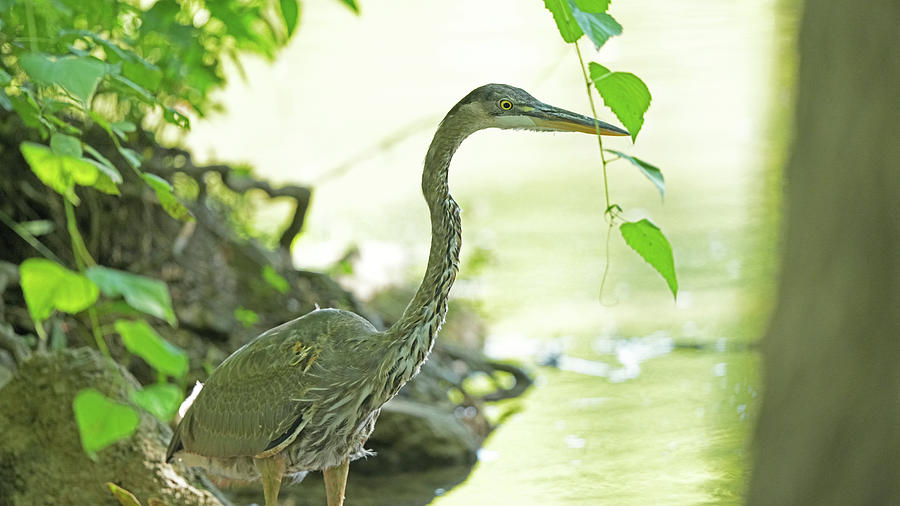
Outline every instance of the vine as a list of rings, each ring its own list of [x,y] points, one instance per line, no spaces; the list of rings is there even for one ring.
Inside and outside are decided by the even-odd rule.
[[[597,62],[590,62],[586,68],[578,42],[586,34],[598,51],[611,37],[621,34],[623,28],[608,12],[611,0],[544,0],[544,5],[552,14],[560,34],[565,42],[574,45],[581,72],[583,76],[593,117],[597,120],[597,112],[593,96],[592,85],[607,106],[625,126],[634,142],[643,125],[644,115],[651,103],[651,94],[642,80],[633,73],[612,71]],[[626,244],[630,247],[663,277],[674,297],[677,297],[678,285],[671,245],[658,226],[648,219],[629,221],[624,219],[622,206],[611,201],[608,174],[608,164],[618,160],[626,160],[636,167],[655,185],[663,196],[665,191],[665,181],[659,168],[635,156],[604,148],[598,122],[597,129],[605,203],[604,215],[608,221],[606,256],[601,288],[605,285],[610,268],[609,251],[609,238],[613,227],[618,223],[620,232]],[[607,154],[614,157],[607,159]]]
[[[117,196],[126,177],[154,194],[162,208],[176,220],[194,220],[187,208],[176,197],[172,183],[160,176],[152,158],[132,148],[141,135],[151,136],[166,129],[190,129],[189,116],[202,117],[219,106],[209,93],[225,84],[224,60],[236,61],[240,52],[256,53],[271,60],[299,26],[300,0],[161,0],[149,3],[120,0],[6,0],[0,2],[0,122],[23,132],[17,147],[28,167],[62,204],[73,266],[66,267],[60,257],[68,257],[46,246],[4,206],[0,210],[0,221],[33,248],[36,254],[19,265],[20,284],[40,351],[66,345],[65,331],[53,319],[54,313],[83,314],[99,352],[110,357],[107,335],[117,333],[125,350],[145,361],[157,374],[157,382],[130,393],[132,402],[166,422],[172,419],[183,395],[189,365],[187,353],[167,340],[149,322],[155,320],[158,328],[178,326],[167,284],[162,281],[97,264],[79,230],[75,210],[92,191]],[[72,408],[85,452],[90,456],[137,430],[138,416],[133,406],[117,403],[94,389],[84,389],[75,397]],[[357,14],[359,10],[356,0],[339,0]],[[262,272],[260,277],[270,284],[279,275]]]

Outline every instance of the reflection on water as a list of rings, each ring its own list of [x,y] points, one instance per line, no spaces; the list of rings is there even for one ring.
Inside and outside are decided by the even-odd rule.
[[[522,411],[493,435],[487,447],[498,454],[491,462],[480,462],[467,482],[434,504],[698,504],[739,502],[744,476],[743,443],[751,424],[756,395],[756,357],[751,353],[716,352],[712,350],[688,351],[678,348],[668,354],[643,362],[640,376],[617,384],[605,378],[550,369],[541,369],[542,382],[523,402]]]
[[[626,339],[598,338],[594,340],[593,347],[599,355],[611,355],[618,361],[619,366],[612,366],[606,362],[589,360],[565,355],[561,350],[558,342],[551,343],[551,351],[547,352],[546,356],[537,362],[542,365],[555,367],[561,370],[608,378],[611,382],[620,382],[636,378],[641,372],[640,362],[666,354],[674,349],[674,342],[671,338],[664,335],[659,335],[650,337]]]
[[[504,402],[512,415],[490,437],[473,472],[401,476],[387,484],[351,478],[347,504],[423,504],[434,498],[434,505],[678,504],[739,503],[747,470],[744,450],[756,409],[758,357],[749,345],[763,329],[771,291],[776,200],[770,184],[783,134],[770,128],[772,114],[784,118],[785,91],[773,88],[777,49],[793,32],[777,25],[792,26],[790,10],[776,11],[774,0],[747,2],[646,0],[613,3],[612,13],[626,29],[595,58],[614,69],[637,72],[655,96],[636,146],[626,139],[608,140],[609,145],[658,164],[668,180],[665,203],[639,173],[621,164],[611,166],[612,196],[633,218],[651,216],[673,243],[681,290],[676,304],[657,275],[613,236],[611,277],[600,295],[606,232],[595,141],[586,136],[483,132],[466,141],[451,166],[451,188],[464,209],[463,268],[454,295],[476,294],[493,326],[488,353],[533,364],[538,382],[524,398]],[[338,258],[349,245],[391,240],[416,261],[409,277],[419,278],[427,254],[428,220],[419,190],[419,170],[432,131],[420,131],[328,179],[329,169],[424,117],[438,117],[470,89],[487,81],[518,83],[544,101],[580,112],[588,108],[572,53],[563,50],[541,0],[524,3],[517,0],[433,2],[401,0],[364,3],[362,19],[350,18],[337,2],[307,2],[297,40],[273,68],[248,63],[249,84],[235,86],[223,95],[230,116],[195,125],[190,142],[198,151],[229,160],[246,160],[274,180],[321,181],[303,234],[294,251],[299,266],[319,268]],[[322,482],[314,477],[288,494],[295,504],[315,504]],[[491,252],[477,277],[467,278],[467,255],[474,251]]]

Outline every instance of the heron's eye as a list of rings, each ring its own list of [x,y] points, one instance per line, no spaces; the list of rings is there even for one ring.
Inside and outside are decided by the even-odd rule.
[[[502,110],[507,111],[511,109],[512,109],[513,105],[511,101],[506,99],[503,99],[499,101],[499,106]]]

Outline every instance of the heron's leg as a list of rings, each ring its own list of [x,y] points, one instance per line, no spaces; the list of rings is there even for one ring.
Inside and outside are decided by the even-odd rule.
[[[325,484],[327,503],[328,506],[343,506],[345,489],[349,465],[349,457],[342,462],[342,463],[335,467],[323,470]]]
[[[279,453],[273,456],[264,458],[254,458],[254,464],[261,475],[266,506],[277,506],[277,500],[283,474],[285,470],[285,457]]]

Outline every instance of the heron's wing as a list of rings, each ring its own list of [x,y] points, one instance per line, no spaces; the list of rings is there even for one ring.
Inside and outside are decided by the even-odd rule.
[[[178,450],[179,444],[188,452],[211,457],[252,456],[268,451],[275,453],[292,441],[303,428],[314,411],[326,385],[321,371],[313,366],[334,353],[336,341],[344,341],[348,334],[371,334],[375,329],[359,317],[342,311],[317,311],[266,332],[231,355],[214,371],[179,426],[170,448],[170,454]]]

